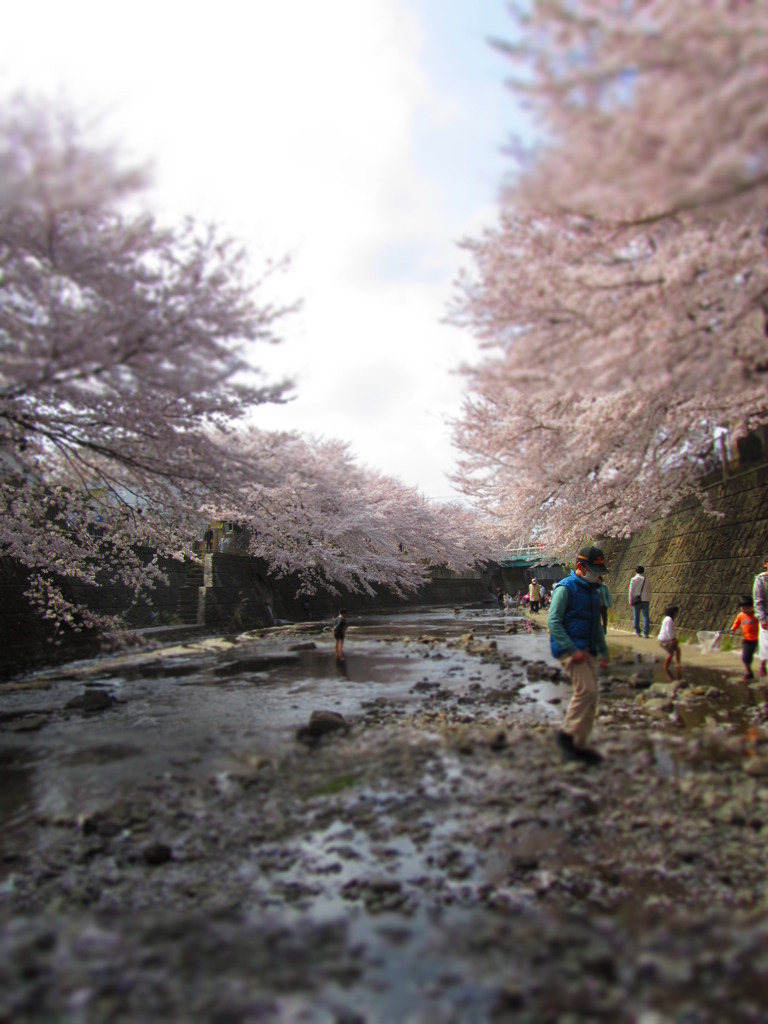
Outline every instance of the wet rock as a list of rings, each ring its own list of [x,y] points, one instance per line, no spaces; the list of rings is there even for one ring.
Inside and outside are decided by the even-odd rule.
[[[525,997],[523,989],[519,985],[512,983],[508,983],[501,988],[496,994],[491,1011],[492,1019],[503,1016],[508,1013],[520,1010],[525,1006]]]
[[[20,692],[30,690],[50,690],[53,684],[51,679],[45,679],[29,680],[21,682],[7,683],[2,684],[1,692],[4,694]]]
[[[457,645],[465,649],[469,654],[478,655],[486,655],[497,654],[498,650],[497,641],[492,639],[480,640],[472,631],[461,636],[458,641],[454,641],[448,646],[453,646]]]
[[[65,710],[80,710],[87,714],[100,712],[112,708],[120,702],[111,694],[103,690],[95,689],[88,690],[81,696],[74,698],[65,704]]]
[[[768,777],[768,757],[759,755],[749,759],[744,766],[744,771],[749,775],[755,777]]]
[[[329,734],[340,731],[348,732],[349,728],[347,721],[340,713],[328,710],[317,710],[312,712],[308,725],[301,728],[297,731],[297,739],[318,739]]]
[[[156,842],[145,846],[142,850],[142,860],[149,866],[159,866],[173,859],[173,855],[172,848],[167,844],[160,842]]]
[[[402,887],[402,883],[396,879],[385,877],[375,877],[367,880],[367,887],[372,893],[383,894],[396,893],[401,891]]]
[[[670,698],[674,696],[679,688],[678,684],[670,682],[654,682],[647,691],[647,697],[659,698],[663,697]]]
[[[651,667],[643,667],[631,676],[630,683],[635,689],[647,689],[653,684],[653,671]]]
[[[506,749],[508,745],[508,738],[505,730],[499,730],[491,735],[489,743],[490,750],[499,751]]]
[[[19,733],[33,732],[38,731],[44,727],[48,722],[47,717],[40,715],[20,717],[3,723],[1,727],[3,731]]]
[[[174,661],[162,662],[162,661],[151,664],[144,664],[141,669],[141,674],[142,678],[170,678],[183,677],[188,675],[190,671],[190,667],[189,663],[186,659],[179,663]]]
[[[434,682],[426,680],[423,680],[416,683],[412,688],[412,692],[426,692],[433,690],[440,689],[441,685],[439,682]]]
[[[768,703],[768,684],[761,682],[756,683],[754,682],[749,684],[749,689],[756,703],[761,704]]]
[[[544,662],[539,661],[535,662],[529,662],[526,667],[527,676],[529,680],[537,680],[544,679],[554,681],[561,679],[562,675],[560,668],[556,666],[552,666]]]
[[[747,824],[749,814],[749,810],[741,800],[731,800],[714,809],[713,818],[722,823],[741,827]]]
[[[317,644],[312,641],[308,641],[289,646],[288,649],[291,652],[295,652],[309,650],[317,650]]]
[[[247,673],[251,674],[264,672],[290,664],[295,663],[296,659],[294,654],[284,653],[285,654],[275,653],[274,654],[249,657],[227,662],[215,669],[213,674],[218,677],[229,677]]]
[[[487,655],[496,653],[497,649],[497,642],[494,640],[488,640],[484,642],[468,646],[469,653],[480,655]]]
[[[657,697],[649,699],[638,698],[642,701],[642,706],[646,711],[653,712],[665,712],[672,711],[674,707],[674,701],[670,698]]]
[[[110,808],[97,811],[80,819],[79,824],[84,835],[96,835],[104,837],[112,837],[130,829],[142,821],[142,817],[135,812],[131,807],[121,804],[117,804]]]

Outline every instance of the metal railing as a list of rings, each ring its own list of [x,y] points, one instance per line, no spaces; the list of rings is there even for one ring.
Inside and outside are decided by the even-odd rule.
[[[533,545],[517,546],[508,546],[504,549],[506,557],[516,557],[529,559],[534,558],[548,558],[553,557],[542,543]]]

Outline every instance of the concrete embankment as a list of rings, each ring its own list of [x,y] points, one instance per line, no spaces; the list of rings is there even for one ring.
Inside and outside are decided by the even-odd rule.
[[[681,663],[684,674],[686,666],[714,670],[729,676],[742,676],[744,672],[741,656],[741,644],[740,635],[732,638],[723,635],[713,646],[714,637],[711,632],[708,637],[698,640],[695,635],[681,638]],[[649,659],[663,661],[667,656],[657,638],[659,627],[658,623],[648,639],[637,637],[632,629],[626,629],[609,624],[606,638],[611,652],[630,652],[645,661]],[[546,625],[546,612],[537,615],[528,615],[529,619],[543,629]],[[756,656],[753,666],[754,674],[758,675],[760,663]]]
[[[602,540],[610,571],[607,581],[614,602],[613,623],[623,629],[631,629],[631,612],[627,600],[629,583],[638,565],[643,565],[652,584],[651,619],[657,633],[666,606],[672,603],[680,606],[675,628],[679,636],[695,640],[697,631],[728,629],[739,610],[739,595],[751,592],[755,575],[762,570],[763,559],[768,551],[768,466],[763,465],[734,474],[730,479],[710,484],[707,490],[714,514],[707,514],[696,499],[686,499],[667,516],[661,517],[626,541]]]
[[[327,588],[306,595],[297,576],[276,577],[264,561],[244,554],[205,554],[201,562],[165,560],[160,565],[168,577],[168,585],[155,587],[149,604],[138,603],[132,590],[112,580],[100,581],[98,586],[61,581],[66,596],[103,616],[118,616],[138,640],[169,639],[171,630],[217,633],[268,627],[282,621],[297,622],[333,617],[341,606],[356,614],[396,609],[400,611],[426,606],[470,605],[492,599],[490,576],[482,571],[460,575],[441,567],[433,567],[430,580],[415,592],[403,597],[383,587],[374,594],[355,593],[342,588],[336,593]],[[0,632],[4,655],[0,670],[0,678],[95,654],[102,646],[102,638],[91,629],[56,635],[50,623],[26,598],[31,574],[9,558],[0,558]],[[148,548],[142,553],[148,562],[155,554]]]

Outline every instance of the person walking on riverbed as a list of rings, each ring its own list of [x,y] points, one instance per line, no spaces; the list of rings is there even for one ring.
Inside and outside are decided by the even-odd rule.
[[[540,604],[541,592],[540,586],[535,578],[533,578],[529,586],[529,609],[531,613],[538,613]]]
[[[343,651],[344,640],[347,628],[347,609],[341,609],[334,622],[333,629],[333,633],[335,640],[335,653],[336,661],[340,662],[344,660]]]
[[[643,635],[647,640],[649,636],[650,624],[649,612],[652,589],[651,583],[645,574],[645,568],[639,564],[636,569],[636,574],[630,581],[628,597],[629,605],[633,609],[635,634],[640,638],[640,617],[641,611],[643,616]]]
[[[670,605],[665,610],[661,628],[658,637],[660,644],[668,654],[664,666],[664,671],[671,680],[670,666],[674,657],[676,661],[677,673],[677,679],[681,680],[681,656],[679,643],[676,637],[674,619],[679,609],[677,605]]]
[[[552,655],[561,662],[571,681],[573,690],[563,727],[556,735],[558,745],[565,756],[593,766],[602,762],[601,754],[587,746],[596,716],[598,697],[598,665],[603,668],[608,666],[608,652],[600,614],[600,579],[607,571],[602,550],[594,545],[579,550],[574,570],[553,587],[548,617]]]

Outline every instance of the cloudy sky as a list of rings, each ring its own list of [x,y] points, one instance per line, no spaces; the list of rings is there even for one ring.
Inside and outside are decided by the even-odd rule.
[[[508,166],[500,150],[515,125],[513,102],[503,87],[504,61],[487,43],[488,36],[509,37],[511,25],[504,0],[222,0],[217,6],[197,0],[30,0],[4,5],[0,51],[0,94],[22,89],[46,96],[62,95],[79,110],[101,117],[105,130],[130,155],[153,165],[152,207],[164,217],[193,216],[217,222],[246,243],[256,256],[290,254],[294,264],[280,286],[304,305],[284,331],[285,343],[258,359],[272,373],[296,378],[296,400],[281,408],[258,410],[258,424],[348,440],[361,463],[395,476],[438,499],[455,494],[447,479],[455,460],[445,421],[459,409],[462,384],[454,369],[476,352],[472,340],[441,322],[462,257],[455,241],[493,222],[498,186]]]

